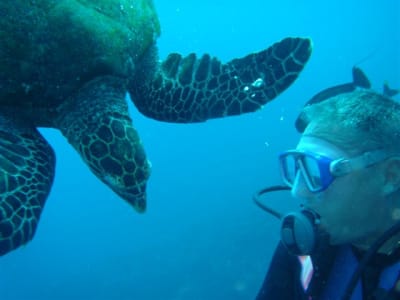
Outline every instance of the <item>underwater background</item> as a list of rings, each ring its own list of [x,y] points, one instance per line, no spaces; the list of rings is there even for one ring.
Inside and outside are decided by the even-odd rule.
[[[55,150],[57,157],[56,177],[35,236],[32,242],[0,258],[0,300],[89,299],[254,299],[266,273],[273,250],[279,238],[279,221],[259,209],[250,198],[258,189],[281,182],[276,156],[282,151],[295,146],[299,137],[293,125],[302,105],[317,92],[330,86],[351,81],[351,68],[356,64],[366,72],[375,90],[381,91],[385,79],[395,88],[400,88],[400,0],[340,0],[332,1],[310,0],[249,0],[245,1],[209,0],[154,0],[163,30],[158,43],[161,60],[171,52],[203,54],[207,52],[225,62],[263,49],[288,36],[312,37],[314,48],[312,56],[298,80],[286,91],[258,112],[196,124],[170,124],[144,118],[130,102],[130,112],[152,165],[152,174],[148,186],[148,208],[145,214],[139,214],[93,176],[59,131],[47,129],[41,130]],[[269,198],[270,204],[284,212],[298,207],[289,194],[280,193]]]

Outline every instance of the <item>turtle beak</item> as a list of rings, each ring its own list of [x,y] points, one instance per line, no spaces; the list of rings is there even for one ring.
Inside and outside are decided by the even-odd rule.
[[[122,183],[116,178],[111,178],[111,176],[106,176],[101,179],[108,186],[117,194],[131,205],[137,212],[141,213],[145,212],[147,203],[146,202],[147,197],[146,192],[146,182],[141,182],[141,183],[129,186],[127,181]]]

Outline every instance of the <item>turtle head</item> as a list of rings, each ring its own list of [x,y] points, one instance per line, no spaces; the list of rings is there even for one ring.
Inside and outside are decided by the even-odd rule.
[[[139,137],[130,120],[119,115],[108,114],[106,117],[99,120],[97,128],[93,128],[82,135],[78,147],[83,159],[89,166],[92,171],[97,177],[131,205],[139,212],[144,212],[146,208],[146,184],[150,174],[150,164],[146,157],[144,149]]]
[[[123,82],[117,78],[106,77],[95,80],[87,84],[58,108],[59,114],[56,119],[55,127],[60,129],[69,142],[78,152],[94,174],[104,183],[131,205],[139,212],[144,212],[146,207],[146,182],[150,175],[150,164],[147,159],[141,140],[132,123],[125,98],[125,88]]]
[[[139,167],[133,167],[138,170],[134,171],[125,172],[125,174],[113,174],[113,170],[106,167],[102,170],[102,174],[98,177],[117,194],[125,200],[139,212],[144,212],[146,209],[146,182],[148,177],[150,173],[150,163],[146,160],[142,162],[142,166],[138,168]],[[125,168],[129,168],[130,163],[125,164]]]

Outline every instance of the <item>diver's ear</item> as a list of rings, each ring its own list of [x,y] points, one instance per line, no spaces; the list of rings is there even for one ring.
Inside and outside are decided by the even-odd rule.
[[[396,191],[400,190],[400,157],[392,157],[387,160],[384,165],[384,173],[383,192],[385,196],[390,194]]]

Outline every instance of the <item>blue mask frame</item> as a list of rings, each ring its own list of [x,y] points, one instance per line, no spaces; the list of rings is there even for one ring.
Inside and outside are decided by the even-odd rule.
[[[365,168],[382,161],[390,157],[384,150],[376,150],[365,152],[360,155],[353,158],[345,158],[333,159],[314,152],[296,149],[284,152],[279,155],[279,162],[284,183],[290,187],[293,187],[296,177],[300,171],[310,192],[315,193],[321,192],[327,189],[337,176],[338,177],[343,176],[357,170]],[[289,166],[289,161],[293,162],[291,166]],[[289,169],[294,167],[294,169]]]

